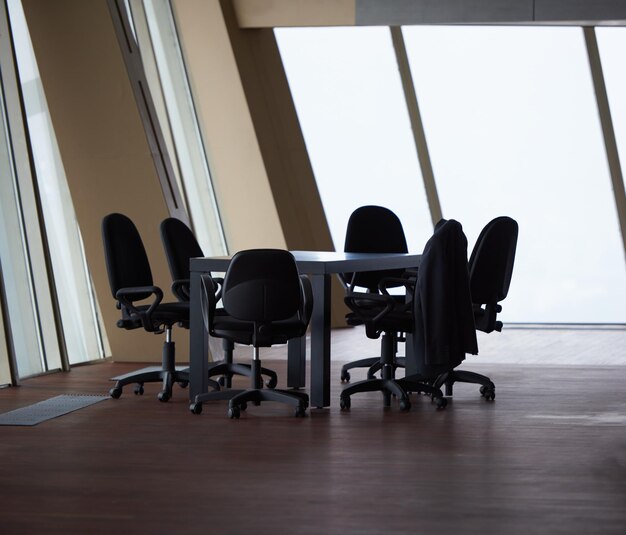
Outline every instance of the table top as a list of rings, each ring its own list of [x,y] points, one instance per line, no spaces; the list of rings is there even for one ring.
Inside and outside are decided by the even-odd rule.
[[[332,274],[345,272],[370,271],[404,268],[418,268],[421,254],[387,253],[356,253],[313,251],[291,251],[301,273],[312,274]],[[228,256],[216,257],[192,258],[190,262],[190,271],[205,272],[210,271],[225,272],[232,257]]]

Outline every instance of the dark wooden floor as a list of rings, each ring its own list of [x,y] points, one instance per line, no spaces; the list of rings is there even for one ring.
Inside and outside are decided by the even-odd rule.
[[[355,396],[349,414],[338,411],[337,403],[340,386],[334,379],[333,408],[313,411],[306,419],[295,419],[290,408],[278,404],[252,405],[239,421],[227,420],[225,403],[205,405],[202,415],[190,415],[185,391],[178,388],[169,404],[156,401],[157,385],[147,385],[143,398],[126,391],[118,401],[111,399],[34,427],[0,427],[0,532],[4,534],[91,534],[95,533],[172,534],[243,534],[254,533],[343,534],[495,533],[500,534],[557,533],[626,533],[626,367],[544,367],[508,364],[476,365],[470,368],[489,374],[497,385],[497,399],[492,404],[481,399],[475,386],[459,385],[447,410],[437,412],[427,398],[416,396],[410,413],[382,409],[380,394]],[[106,393],[109,377],[130,370],[132,366],[105,362],[27,381],[20,387],[0,390],[0,413],[63,393]],[[284,376],[284,360],[270,363]],[[339,363],[335,363],[332,377],[338,378]]]

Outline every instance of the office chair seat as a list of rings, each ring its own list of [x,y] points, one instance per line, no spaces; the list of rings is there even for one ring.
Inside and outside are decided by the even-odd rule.
[[[179,321],[189,321],[189,307],[184,304],[186,303],[174,302],[167,302],[165,303],[160,303],[157,309],[152,314],[152,316],[155,320],[155,322],[166,322],[172,325]],[[150,305],[137,305],[135,306],[138,311],[144,312],[149,309]]]
[[[377,327],[381,328],[380,330],[396,329],[399,332],[405,332],[411,329],[412,319],[410,313],[405,310],[391,310],[376,322]],[[347,324],[356,326],[370,323],[381,311],[380,307],[371,306],[360,308],[359,314],[354,313],[350,313],[346,315]]]
[[[214,318],[213,331],[217,337],[230,339],[236,343],[247,345],[252,345],[254,336],[252,322],[234,321],[230,317],[218,316]],[[272,341],[258,347],[269,347],[273,345],[286,343],[291,339],[302,335],[302,323],[297,319],[274,322],[268,334]]]

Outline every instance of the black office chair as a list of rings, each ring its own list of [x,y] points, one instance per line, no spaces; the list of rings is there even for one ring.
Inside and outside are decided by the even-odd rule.
[[[503,216],[494,219],[488,223],[480,233],[470,257],[469,266],[470,285],[476,329],[486,333],[502,330],[503,324],[497,320],[497,314],[503,310],[499,303],[507,297],[512,276],[518,236],[518,223],[510,217]],[[437,379],[436,385],[440,387],[444,384],[446,396],[452,396],[454,382],[462,382],[480,384],[480,393],[487,400],[495,400],[495,385],[490,378],[474,372],[462,370],[450,370]]]
[[[410,410],[409,392],[426,392],[437,404],[437,408],[445,408],[448,403],[435,381],[441,374],[457,366],[464,360],[466,353],[477,353],[477,349],[467,267],[467,241],[458,222],[451,220],[438,225],[434,234],[425,246],[416,280],[406,280],[405,284],[412,293],[412,300],[402,307],[388,294],[354,294],[346,296],[346,303],[365,323],[367,337],[376,338],[383,332],[381,358],[383,379],[367,379],[344,388],[340,397],[340,408],[349,409],[351,405],[350,396],[360,392],[382,390],[385,406],[389,406],[392,394],[398,397],[401,410]],[[397,332],[412,333],[412,344],[410,353],[416,372],[401,379],[394,379],[393,355],[395,348],[395,337]],[[366,308],[360,304],[369,300],[370,304]]]
[[[190,274],[189,269],[189,262],[191,258],[204,256],[202,249],[190,228],[183,222],[175,218],[167,218],[160,224],[160,232],[170,271],[173,280],[172,287],[173,292],[181,302],[189,303]],[[230,388],[232,384],[232,378],[234,374],[250,377],[252,372],[250,365],[235,363],[233,359],[234,343],[229,339],[223,339],[222,345],[224,358],[219,361],[211,363],[208,370],[209,376],[221,376],[218,381],[220,385]],[[277,383],[277,373],[270,369],[262,368],[261,373],[268,377],[266,384],[270,388],[274,388]],[[214,277],[213,282],[217,284],[216,301],[220,301],[223,279]],[[216,309],[216,314],[224,314],[223,309]]]
[[[304,336],[311,316],[313,301],[310,283],[306,277],[300,277],[293,256],[287,251],[271,249],[259,249],[238,252],[232,259],[224,279],[222,297],[225,314],[216,314],[215,286],[209,274],[202,276],[206,313],[205,320],[211,336],[228,339],[233,342],[253,346],[251,388],[243,390],[233,389],[197,395],[189,410],[198,415],[202,410],[202,403],[211,400],[229,400],[228,417],[240,418],[240,411],[247,409],[248,401],[258,405],[263,401],[275,401],[289,404],[296,407],[296,416],[304,416],[309,403],[308,395],[302,392],[262,388],[259,348],[286,343],[290,339]]]
[[[392,211],[384,207],[370,205],[357,208],[351,215],[348,222],[344,248],[344,252],[390,253],[408,253],[408,248],[401,221]],[[404,270],[386,270],[355,273],[340,274],[340,279],[348,294],[354,293],[355,288],[361,288],[372,294],[379,293],[379,284],[383,278],[390,280],[403,276]],[[342,366],[340,379],[342,383],[350,381],[350,369],[362,367],[368,368],[367,378],[373,378],[374,374],[381,369],[381,359],[379,355],[350,362]],[[353,312],[346,315],[346,320],[349,325],[361,325],[362,321],[358,315]],[[404,357],[395,357],[393,367],[404,367]],[[399,332],[395,338],[396,343],[405,340]],[[392,282],[387,288],[402,286],[399,282]],[[404,296],[393,297],[401,303],[405,300]]]
[[[105,258],[111,292],[116,301],[117,308],[121,310],[122,317],[117,322],[117,327],[129,330],[140,328],[156,334],[165,333],[166,338],[163,346],[161,369],[152,371],[141,370],[120,376],[109,393],[112,398],[120,398],[124,385],[136,383],[134,394],[143,394],[145,382],[162,382],[163,387],[157,398],[164,402],[170,400],[173,383],[177,382],[184,387],[188,385],[189,377],[188,369],[177,370],[175,364],[175,345],[172,339],[172,327],[176,324],[189,325],[189,305],[184,303],[163,303],[163,291],[154,285],[150,267],[143,243],[135,225],[127,216],[117,213],[111,213],[103,219],[102,230]],[[153,301],[149,304],[140,304],[149,298]],[[219,388],[218,384],[212,381],[212,387]]]

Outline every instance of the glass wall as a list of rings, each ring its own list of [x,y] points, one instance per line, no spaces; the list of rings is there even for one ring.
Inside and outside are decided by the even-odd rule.
[[[2,84],[0,94],[0,256],[7,308],[10,312],[10,325],[19,375],[26,376],[42,372],[46,369],[43,344],[41,336],[27,250],[18,193],[18,187],[14,170],[11,146],[9,140],[7,125],[6,106],[4,96],[4,80]]]
[[[521,226],[513,281],[502,318],[511,321],[572,322],[626,322],[626,272],[615,206],[582,30],[577,28],[404,27],[404,31],[416,88],[423,112],[423,118],[444,215],[462,221],[471,244],[487,221],[498,215],[512,215]]]
[[[127,5],[156,111],[180,189],[183,193],[185,202],[197,237],[206,255],[225,255],[227,250],[212,186],[208,162],[182,55],[175,23],[169,0],[130,0]]]
[[[66,347],[70,364],[96,359],[104,356],[103,344],[96,314],[96,308],[75,214],[46,101],[20,0],[9,0],[8,5],[24,103],[26,111],[28,132],[32,149],[36,176],[44,219]]]
[[[616,138],[623,176],[626,173],[626,97],[626,73],[623,65],[626,54],[626,27],[599,27],[595,29],[602,65]]]
[[[626,266],[582,29],[543,27],[403,27],[405,40],[444,217],[460,220],[468,237],[470,251],[482,227],[495,216],[508,215],[518,220],[520,231],[516,263],[510,292],[501,319],[510,322],[626,322]],[[387,205],[399,213],[409,233],[422,232],[411,237],[412,249],[420,251],[431,230],[422,185],[388,28],[277,29],[280,48],[335,243],[340,248],[347,219],[353,207],[370,202]],[[626,83],[618,52],[614,54],[615,79],[607,76],[612,102],[621,99]],[[626,114],[614,108],[623,124]],[[600,39],[601,51],[606,47],[606,40]],[[618,133],[623,145],[626,135]]]
[[[343,250],[347,220],[354,209],[365,204],[381,205],[392,209],[402,221],[411,252],[420,252],[433,230],[394,52],[388,28],[298,28],[275,31],[310,158],[336,249]]]

